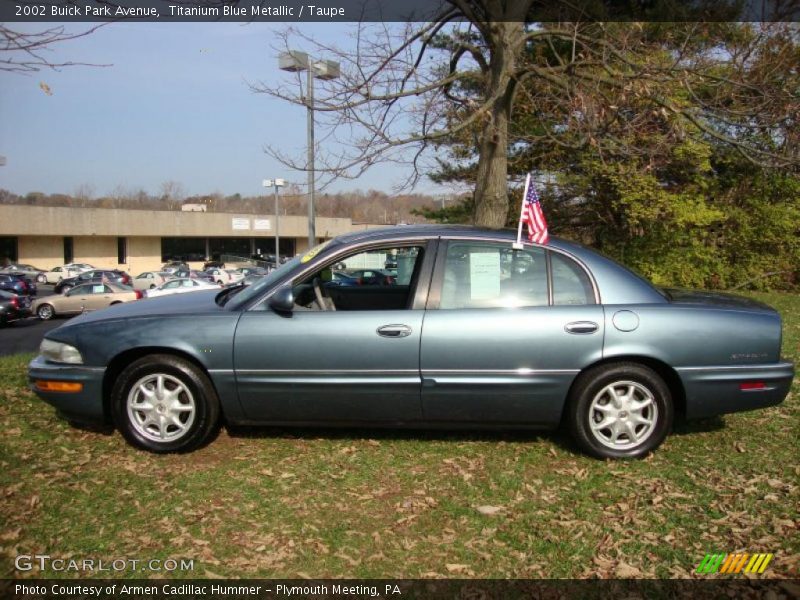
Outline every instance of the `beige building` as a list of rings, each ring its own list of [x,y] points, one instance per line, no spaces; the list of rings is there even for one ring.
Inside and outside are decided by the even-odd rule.
[[[275,216],[225,213],[27,206],[23,205],[0,205],[0,261],[18,262],[45,269],[71,262],[86,262],[98,268],[123,269],[134,275],[146,270],[157,270],[165,261],[175,259],[186,260],[194,267],[209,259],[217,259],[222,255],[245,256],[274,253]],[[298,216],[281,216],[279,221],[280,255],[294,255],[307,249],[308,219]],[[325,240],[365,226],[353,224],[349,218],[316,218],[317,240]]]

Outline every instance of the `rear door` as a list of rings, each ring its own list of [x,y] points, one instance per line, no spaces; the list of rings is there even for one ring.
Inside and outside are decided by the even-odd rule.
[[[500,243],[482,240],[452,240],[441,245],[424,324],[421,349],[422,396],[424,419],[434,421],[514,425],[551,425],[559,421],[568,389],[580,369],[602,357],[603,309],[597,302],[591,280],[580,265],[568,257],[532,245],[516,251],[508,242]]]

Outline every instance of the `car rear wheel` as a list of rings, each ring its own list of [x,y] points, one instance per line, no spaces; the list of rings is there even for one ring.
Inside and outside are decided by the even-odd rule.
[[[638,363],[615,363],[594,368],[580,375],[574,386],[570,397],[568,419],[571,432],[576,442],[584,451],[598,458],[640,458],[658,447],[671,429],[674,413],[670,391],[661,377],[651,369]]]
[[[43,275],[38,275],[36,279],[38,283],[46,283],[46,277]]]
[[[66,285],[61,288],[61,292],[62,294],[66,294],[68,292],[72,289],[72,286],[68,285]]]
[[[42,320],[47,320],[52,319],[55,315],[55,311],[53,306],[49,304],[41,304],[37,309],[37,313],[38,317]]]
[[[170,355],[151,355],[135,361],[119,375],[112,394],[112,411],[115,424],[129,443],[135,446],[155,453],[184,452],[192,450],[211,440],[217,430],[220,419],[219,401],[211,382],[201,370],[186,360]]]

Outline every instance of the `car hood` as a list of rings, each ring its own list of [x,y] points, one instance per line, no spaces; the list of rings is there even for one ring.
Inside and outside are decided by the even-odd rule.
[[[690,290],[675,288],[665,288],[664,290],[669,294],[670,300],[673,304],[682,304],[705,305],[712,307],[719,308],[742,309],[775,312],[775,309],[766,304],[750,298],[721,292],[715,292],[696,290]]]
[[[100,310],[83,314],[68,321],[64,326],[79,325],[95,321],[104,320],[130,319],[140,317],[167,316],[190,316],[224,311],[225,309],[216,304],[215,299],[220,290],[204,290],[188,293],[163,296],[122,303]]]

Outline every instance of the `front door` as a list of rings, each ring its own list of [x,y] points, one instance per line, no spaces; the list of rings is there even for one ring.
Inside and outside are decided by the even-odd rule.
[[[581,368],[601,358],[603,334],[603,308],[596,303],[590,280],[578,264],[566,257],[536,246],[514,251],[509,244],[465,240],[450,242],[437,264],[431,303],[425,317],[421,354],[423,412],[426,420],[514,426],[551,425],[559,421],[568,389]],[[548,286],[548,271],[554,284]]]
[[[385,266],[388,256],[402,255],[402,265],[385,271],[386,280],[374,285],[339,285],[342,280],[333,276],[332,266],[322,265],[293,283],[295,308],[290,314],[279,314],[264,306],[245,312],[238,323],[234,345],[234,360],[239,397],[246,416],[255,421],[288,422],[413,422],[421,419],[419,353],[424,309],[414,307],[414,298],[423,264],[427,259],[423,245],[399,248],[372,248],[347,257],[338,257],[332,265],[345,272],[365,266]]]

